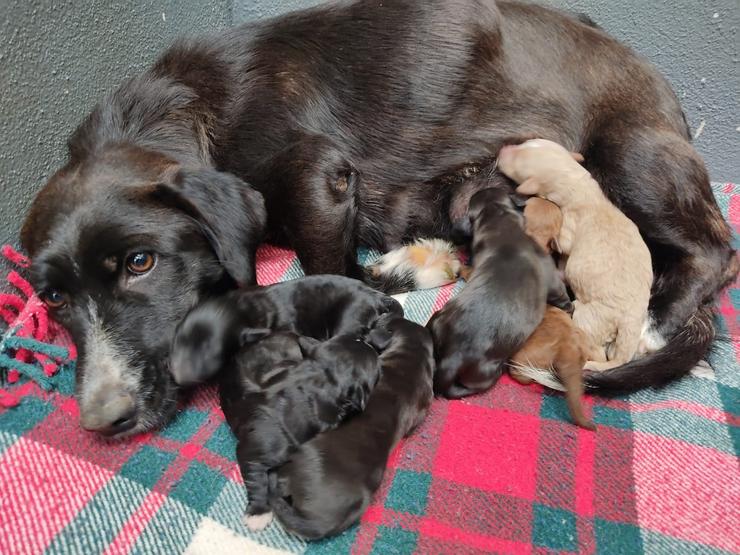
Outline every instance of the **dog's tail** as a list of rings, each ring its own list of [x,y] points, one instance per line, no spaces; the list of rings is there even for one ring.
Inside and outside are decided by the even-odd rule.
[[[364,283],[377,290],[390,295],[405,293],[417,289],[416,276],[415,271],[409,268],[404,270],[396,269],[391,272],[378,273],[371,267],[364,267],[362,279]]]
[[[650,387],[660,387],[685,375],[698,364],[709,348],[714,338],[715,333],[713,323],[712,311],[709,306],[705,305],[699,308],[661,349],[618,367],[600,372],[588,371],[584,372],[584,384],[588,390],[601,394],[617,394],[628,393]]]

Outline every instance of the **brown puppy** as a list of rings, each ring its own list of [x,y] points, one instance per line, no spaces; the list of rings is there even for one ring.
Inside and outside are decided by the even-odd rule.
[[[542,319],[547,302],[570,310],[571,303],[562,280],[558,276],[552,258],[543,252],[522,230],[522,218],[511,202],[508,189],[490,188],[478,192],[471,198],[469,209],[469,223],[472,233],[473,274],[463,291],[432,317],[427,326],[433,337],[437,367],[434,378],[435,393],[450,398],[459,398],[486,390],[498,380],[510,356],[521,348]]]
[[[566,399],[572,418],[577,425],[594,431],[596,425],[584,415],[581,399],[584,390],[583,385],[582,369],[587,360],[603,360],[603,352],[593,344],[585,333],[576,327],[567,313],[553,306],[548,306],[542,321],[521,349],[510,358],[510,374],[516,381],[525,384],[540,380],[539,375],[543,369],[552,368],[564,386]],[[549,384],[553,388],[560,389],[559,384]],[[531,376],[532,370],[538,377]]]
[[[558,238],[559,251],[569,257],[565,266],[565,277],[577,299],[573,316],[575,325],[586,332],[595,344],[608,349],[609,362],[588,361],[585,367],[590,370],[606,370],[630,362],[638,352],[643,331],[648,325],[648,306],[653,277],[650,253],[634,223],[630,220],[605,197],[599,185],[576,160],[581,159],[553,141],[534,139],[517,146],[506,146],[499,153],[499,169],[518,183],[517,193],[540,196],[557,204],[562,211],[563,221]]]
[[[525,233],[531,237],[545,252],[550,253],[554,250],[559,251],[557,245],[557,241],[562,225],[563,218],[562,213],[557,205],[547,200],[537,197],[532,197],[527,200],[524,212],[525,223],[524,226]]]

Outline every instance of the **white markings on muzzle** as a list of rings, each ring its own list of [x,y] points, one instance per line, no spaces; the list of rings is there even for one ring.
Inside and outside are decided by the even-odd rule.
[[[100,317],[97,304],[91,299],[88,304],[89,325],[84,342],[84,372],[78,388],[77,395],[80,408],[80,419],[82,426],[88,429],[98,429],[115,420],[115,414],[126,397],[136,405],[144,366],[135,363],[135,353],[128,351],[116,339],[115,333],[106,327]]]

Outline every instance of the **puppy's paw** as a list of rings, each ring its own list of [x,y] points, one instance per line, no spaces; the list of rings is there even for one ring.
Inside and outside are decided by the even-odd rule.
[[[256,515],[245,514],[243,519],[244,523],[250,531],[254,532],[258,532],[264,530],[272,521],[273,517],[273,513],[271,511],[269,512]]]

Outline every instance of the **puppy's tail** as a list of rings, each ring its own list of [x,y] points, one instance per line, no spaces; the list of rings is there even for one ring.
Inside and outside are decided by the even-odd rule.
[[[550,389],[565,392],[566,388],[555,373],[552,368],[539,368],[523,364],[517,363],[513,361],[509,361],[508,366],[521,378],[526,378],[542,385]]]
[[[650,387],[660,387],[685,375],[698,364],[709,348],[715,336],[711,308],[705,305],[700,307],[674,335],[667,344],[658,350],[645,356],[618,367],[600,372],[588,371],[584,372],[584,383],[587,389],[600,394],[623,394]]]

